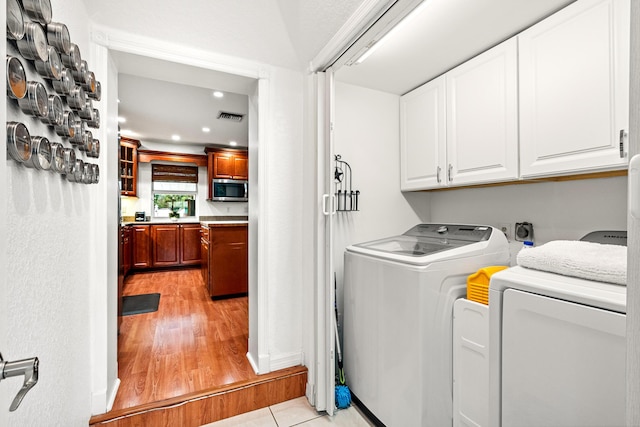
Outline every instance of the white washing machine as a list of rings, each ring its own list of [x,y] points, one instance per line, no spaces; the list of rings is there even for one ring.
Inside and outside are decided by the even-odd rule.
[[[490,347],[489,356],[490,403],[489,426],[510,426],[599,427],[625,425],[625,360],[626,286],[588,280],[517,266],[495,274],[491,279],[489,294]]]
[[[510,258],[508,242],[502,232],[489,226],[465,225],[419,224],[402,235],[348,247],[345,253],[344,316],[344,366],[347,382],[357,402],[387,427],[423,426],[444,427],[452,425],[452,311],[454,300],[466,296],[466,278],[480,268],[492,265],[509,265]]]

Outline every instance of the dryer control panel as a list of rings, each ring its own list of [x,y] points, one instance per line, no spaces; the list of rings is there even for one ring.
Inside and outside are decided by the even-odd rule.
[[[461,240],[468,242],[475,242],[488,240],[492,232],[492,227],[488,226],[478,225],[441,224],[418,224],[403,234],[407,236],[433,238],[441,238],[445,237],[449,239]]]

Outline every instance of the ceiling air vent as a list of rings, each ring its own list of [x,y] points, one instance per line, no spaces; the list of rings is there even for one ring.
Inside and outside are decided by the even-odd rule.
[[[217,117],[219,119],[223,120],[227,120],[237,122],[241,122],[244,116],[243,114],[232,113],[228,112],[220,111]]]

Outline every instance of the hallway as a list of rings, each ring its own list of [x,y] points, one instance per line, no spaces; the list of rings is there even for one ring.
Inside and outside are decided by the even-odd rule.
[[[133,315],[123,317],[118,344],[119,377],[121,382],[115,401],[113,410],[128,408],[242,381],[259,378],[252,369],[246,357],[248,337],[248,296],[214,301],[207,296],[199,269],[172,270],[135,273],[125,279],[124,296],[151,293],[161,293],[158,312]]]

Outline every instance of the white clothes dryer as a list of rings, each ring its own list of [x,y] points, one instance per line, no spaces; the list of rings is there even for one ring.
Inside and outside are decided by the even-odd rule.
[[[510,265],[509,243],[502,232],[490,226],[431,224],[419,224],[402,235],[348,247],[345,254],[344,315],[344,367],[348,384],[356,401],[380,422],[389,427],[420,426],[446,427],[452,425],[452,311],[455,300],[466,296],[466,278],[480,268],[492,265]]]
[[[489,426],[552,426],[556,427],[595,426],[625,426],[626,286],[594,281],[516,266],[493,275],[490,282],[489,299],[490,344],[489,357],[490,404]]]

